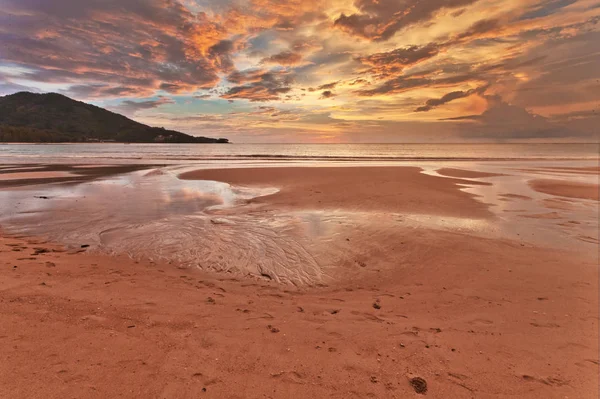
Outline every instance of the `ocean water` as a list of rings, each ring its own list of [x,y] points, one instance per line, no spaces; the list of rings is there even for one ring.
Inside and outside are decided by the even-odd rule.
[[[582,144],[155,144],[87,143],[85,144],[0,144],[0,164],[69,163],[73,164],[80,163],[92,164],[153,163],[170,164],[183,163],[260,163],[276,161],[281,162],[364,162],[377,161],[383,162],[406,161],[472,161],[547,160],[596,160],[600,158],[600,143]]]

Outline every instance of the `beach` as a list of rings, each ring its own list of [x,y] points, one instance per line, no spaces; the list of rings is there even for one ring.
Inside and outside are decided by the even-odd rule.
[[[598,396],[598,168],[572,166],[458,165],[439,167],[426,163],[406,166],[302,166],[233,168],[169,167],[143,165],[103,168],[59,166],[0,171],[0,191],[5,196],[0,245],[3,273],[0,288],[1,338],[0,397],[147,397],[284,398],[288,397],[473,398],[593,398]],[[159,183],[171,188],[155,190]]]

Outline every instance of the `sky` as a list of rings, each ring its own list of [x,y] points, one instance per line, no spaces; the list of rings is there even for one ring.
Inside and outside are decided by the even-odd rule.
[[[121,113],[143,123],[210,137],[226,137],[235,142],[335,143],[340,142],[598,142],[600,119],[600,3],[596,0],[132,0],[0,0],[0,96],[20,91],[56,92]]]

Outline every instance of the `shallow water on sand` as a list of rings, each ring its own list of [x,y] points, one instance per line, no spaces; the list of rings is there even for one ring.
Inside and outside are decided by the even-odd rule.
[[[489,204],[496,217],[491,219],[410,214],[313,210],[291,211],[264,210],[249,200],[278,192],[278,187],[241,187],[213,181],[180,180],[176,175],[187,169],[180,167],[165,167],[134,172],[77,184],[45,184],[0,191],[0,223],[7,232],[28,235],[43,235],[54,241],[75,247],[90,245],[91,249],[112,253],[126,253],[133,257],[170,262],[180,267],[193,267],[256,276],[299,285],[325,283],[335,272],[332,267],[360,259],[359,252],[369,248],[385,252],[377,237],[385,239],[400,229],[435,229],[486,237],[517,239],[522,243],[594,250],[598,242],[598,201],[559,198],[534,191],[526,183],[531,179],[540,177],[561,178],[585,182],[597,180],[597,175],[573,175],[538,168],[530,171],[516,170],[512,164],[469,165],[472,170],[500,173],[504,175],[469,180],[492,183],[484,186],[465,185],[462,189],[477,195],[479,200]],[[367,231],[373,234],[371,242],[363,242],[357,249],[354,238]],[[438,164],[422,164],[423,173],[437,175]]]

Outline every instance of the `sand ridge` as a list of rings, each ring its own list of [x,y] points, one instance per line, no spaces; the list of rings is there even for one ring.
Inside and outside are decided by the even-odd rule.
[[[541,179],[529,180],[529,185],[535,190],[547,194],[560,196],[564,197],[586,199],[598,201],[600,186],[597,184],[591,184],[571,181],[563,180]]]
[[[327,168],[295,167],[272,168],[218,169],[197,170],[180,174],[181,179],[222,181],[232,184],[266,186],[282,188],[279,192],[271,196],[258,198],[253,202],[266,203],[273,207],[298,208],[370,210],[377,211],[425,213],[429,214],[483,218],[492,216],[486,205],[475,200],[474,195],[463,192],[458,189],[457,184],[471,185],[488,183],[480,183],[462,179],[446,178],[422,174],[419,167],[337,167]]]

